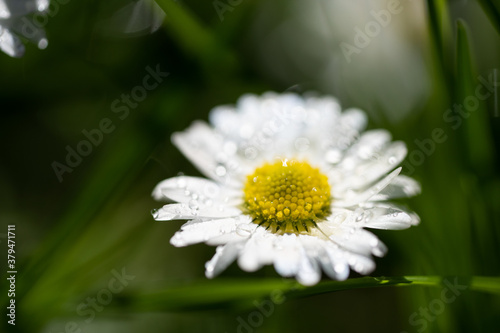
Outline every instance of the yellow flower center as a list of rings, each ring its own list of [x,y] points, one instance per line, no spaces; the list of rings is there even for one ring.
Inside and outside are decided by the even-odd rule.
[[[256,169],[254,173],[248,176],[244,189],[244,199],[246,212],[253,217],[253,221],[265,227],[275,233],[309,233],[309,229],[315,226],[317,221],[328,215],[330,211],[330,186],[326,176],[306,162],[284,160],[272,164],[267,163]]]

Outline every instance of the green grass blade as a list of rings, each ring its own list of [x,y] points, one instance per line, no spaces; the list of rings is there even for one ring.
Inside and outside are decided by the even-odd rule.
[[[464,137],[467,137],[467,148],[469,160],[477,172],[486,172],[493,165],[491,158],[494,154],[492,136],[489,130],[488,119],[488,112],[484,103],[477,93],[477,89],[481,84],[475,78],[473,64],[473,59],[470,52],[470,45],[468,35],[468,29],[464,20],[457,20],[456,71],[457,78],[456,83],[457,96],[459,97],[459,103],[464,111],[458,116],[464,118],[463,121],[465,129]],[[475,109],[466,101],[475,101],[478,105]]]
[[[446,288],[452,285],[459,285],[462,290],[477,291],[500,295],[500,277],[450,277],[428,276],[405,276],[401,277],[366,277],[349,279],[345,281],[325,281],[311,287],[305,287],[292,280],[281,279],[237,280],[227,279],[205,280],[163,289],[144,291],[137,294],[130,294],[124,298],[122,304],[128,304],[131,309],[138,311],[178,311],[233,307],[237,304],[245,301],[271,297],[292,298],[299,298],[351,289],[397,286],[424,286]]]

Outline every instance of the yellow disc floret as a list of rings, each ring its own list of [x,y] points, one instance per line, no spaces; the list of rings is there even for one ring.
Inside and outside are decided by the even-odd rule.
[[[268,163],[256,169],[254,173],[248,176],[244,189],[244,199],[246,212],[253,217],[253,221],[276,233],[308,233],[310,228],[316,225],[317,221],[329,214],[330,210],[330,186],[326,176],[306,162],[284,160],[272,164]]]

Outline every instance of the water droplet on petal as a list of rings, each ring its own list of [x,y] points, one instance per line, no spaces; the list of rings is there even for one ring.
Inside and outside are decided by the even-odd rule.
[[[182,246],[186,245],[186,243],[180,232],[176,232],[172,238],[171,237],[170,243],[175,246]]]
[[[151,213],[154,219],[158,218],[159,214],[158,209],[153,209],[152,208]]]
[[[365,217],[365,213],[363,209],[359,208],[358,208],[354,211],[355,217],[356,215],[355,220],[357,222],[361,222]]]
[[[38,44],[38,48],[42,50],[46,48],[47,48],[48,44],[48,40],[45,38],[43,38],[39,40]]]
[[[225,167],[223,165],[219,164],[216,168],[215,171],[216,175],[220,177],[222,177],[226,175],[227,171]]]
[[[390,156],[388,159],[388,163],[392,165],[397,163],[397,159],[396,156]]]
[[[252,232],[253,231],[251,226],[247,224],[239,224],[236,229],[236,232],[239,236],[246,237],[250,236]]]
[[[339,224],[343,222],[344,220],[345,222],[346,216],[344,213],[340,213],[342,214],[337,214],[334,218],[333,220],[334,222]]]
[[[199,208],[199,204],[197,200],[190,200],[188,205],[189,205],[190,208],[194,210],[198,209]]]

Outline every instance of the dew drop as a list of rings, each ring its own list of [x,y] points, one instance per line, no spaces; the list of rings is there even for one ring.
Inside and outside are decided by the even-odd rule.
[[[236,232],[239,236],[246,237],[250,236],[252,232],[252,227],[246,224],[239,224],[236,229]]]
[[[151,212],[152,215],[155,219],[159,217],[159,210],[157,209],[152,209]]]
[[[190,200],[188,204],[191,209],[196,210],[199,208],[199,204],[197,200]]]
[[[227,171],[225,167],[223,165],[219,164],[216,168],[215,171],[216,175],[220,177],[222,177],[226,175]]]
[[[388,159],[388,163],[392,165],[396,164],[397,163],[397,159],[396,156],[390,156]]]
[[[339,214],[335,216],[333,221],[336,223],[340,224],[341,223],[346,220],[346,215],[344,213],[340,213],[342,214]]]
[[[363,209],[359,208],[358,208],[354,211],[355,217],[356,215],[355,221],[357,222],[361,222],[365,217],[365,213]]]
[[[39,40],[38,44],[38,48],[42,50],[46,48],[47,48],[48,44],[48,40],[45,38],[43,38]]]

